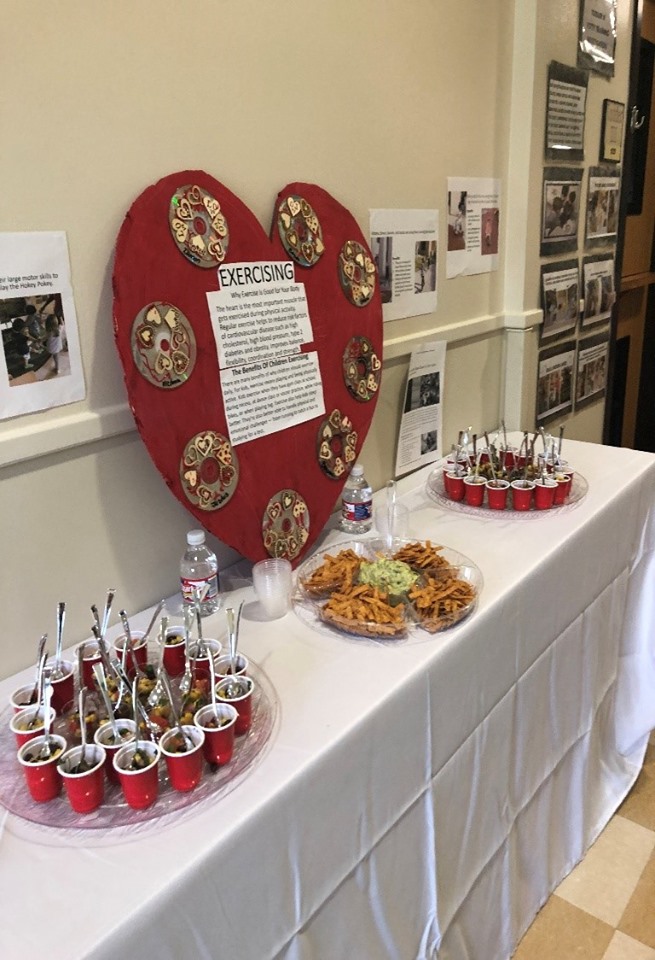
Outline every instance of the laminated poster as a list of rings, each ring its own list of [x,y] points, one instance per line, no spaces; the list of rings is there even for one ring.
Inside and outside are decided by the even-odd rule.
[[[591,256],[585,258],[583,266],[584,298],[584,308],[582,320],[583,328],[610,321],[612,309],[616,299],[616,293],[614,285],[614,276],[615,266],[613,257]]]
[[[577,409],[604,396],[606,386],[609,349],[609,334],[606,333],[578,341],[576,384],[576,398],[575,405]]]
[[[412,352],[408,371],[404,402],[398,440],[395,473],[397,477],[435,461],[441,457],[442,427],[442,399],[444,384],[446,341],[434,341],[425,343]]]
[[[63,231],[26,233],[0,233],[0,324],[3,348],[0,352],[0,420],[80,401],[86,396],[66,237]]]
[[[589,171],[589,180],[587,200],[586,231],[586,246],[594,246],[614,243],[617,239],[620,197],[620,168],[591,167]]]
[[[435,312],[437,306],[437,256],[438,210],[403,210],[381,209],[370,211],[370,246],[377,266],[383,309],[383,321],[387,321]]]
[[[574,259],[545,265],[542,266],[542,306],[544,317],[541,333],[542,340],[557,336],[575,330],[580,308],[580,287],[578,261]]]
[[[580,0],[580,20],[577,65],[609,77],[614,76],[616,43],[617,37],[617,0]]]
[[[500,180],[485,178],[448,178],[448,213],[447,278],[491,272],[498,268],[500,217]]]
[[[549,64],[548,75],[548,84],[545,155],[547,160],[582,161],[584,157],[584,137],[588,73],[553,61]]]
[[[575,342],[572,340],[539,352],[536,415],[537,422],[540,426],[554,417],[559,417],[571,411],[573,404],[573,386],[575,355]]]

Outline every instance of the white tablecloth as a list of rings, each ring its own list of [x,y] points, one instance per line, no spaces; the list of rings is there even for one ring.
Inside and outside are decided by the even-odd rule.
[[[400,494],[411,510],[411,535],[446,544],[473,558],[483,572],[485,585],[476,614],[455,629],[420,642],[384,646],[316,633],[292,614],[269,624],[243,619],[241,648],[267,671],[281,702],[279,725],[269,751],[233,792],[179,820],[119,841],[88,835],[68,841],[5,815],[0,842],[0,956],[25,960],[229,958],[233,960],[505,960],[551,890],[580,858],[627,793],[641,767],[648,731],[655,726],[655,457],[642,453],[568,441],[567,457],[589,482],[588,495],[577,507],[534,519],[470,517],[436,508],[424,492],[427,469],[400,483]],[[23,676],[0,683],[3,701]]]

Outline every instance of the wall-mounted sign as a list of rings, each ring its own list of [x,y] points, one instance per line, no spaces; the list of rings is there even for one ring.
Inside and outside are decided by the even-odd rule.
[[[578,66],[597,72],[610,77],[614,76],[615,56],[617,33],[617,0],[581,0],[578,53],[577,60]]]

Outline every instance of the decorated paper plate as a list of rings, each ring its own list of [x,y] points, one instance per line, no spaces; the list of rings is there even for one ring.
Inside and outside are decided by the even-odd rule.
[[[320,632],[348,635],[380,642],[425,639],[431,634],[450,628],[470,615],[475,608],[483,583],[481,572],[469,558],[447,547],[435,546],[429,541],[394,539],[390,545],[386,540],[372,539],[340,542],[313,555],[298,568],[294,598],[294,609],[299,618]]]

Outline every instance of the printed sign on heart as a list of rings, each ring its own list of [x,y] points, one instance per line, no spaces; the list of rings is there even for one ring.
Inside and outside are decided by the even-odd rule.
[[[327,192],[313,184],[291,183],[278,194],[269,239],[248,208],[222,184],[203,171],[185,171],[168,176],[146,189],[133,204],[118,235],[114,271],[114,329],[131,407],[145,445],[169,488],[201,525],[252,561],[283,555],[295,562],[304,557],[329,518],[370,426],[379,392],[382,360],[382,309],[374,262],[366,242],[352,215]]]

